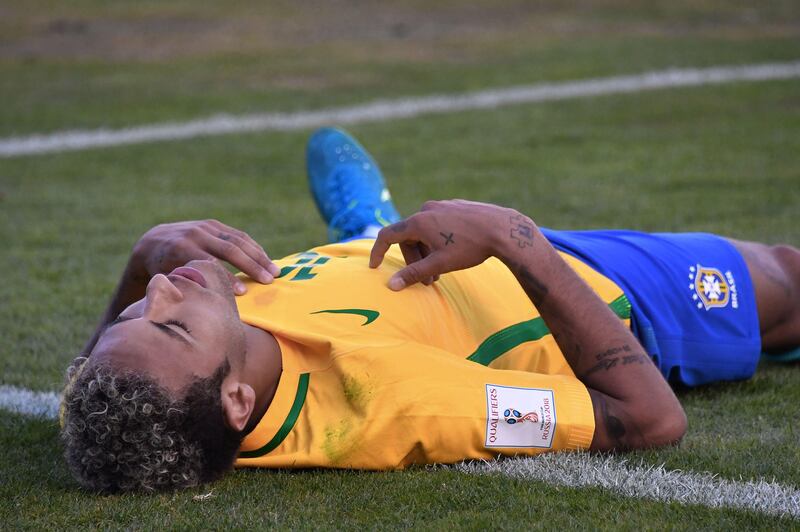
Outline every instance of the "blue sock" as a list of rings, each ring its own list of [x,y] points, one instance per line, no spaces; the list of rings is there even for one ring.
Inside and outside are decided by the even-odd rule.
[[[800,360],[800,346],[793,349],[779,353],[762,353],[762,358],[766,358],[764,359],[775,362],[791,362]]]

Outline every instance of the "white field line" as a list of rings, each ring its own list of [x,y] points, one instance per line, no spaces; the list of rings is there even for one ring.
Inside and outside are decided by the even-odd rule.
[[[701,505],[714,508],[736,508],[772,515],[800,518],[800,490],[772,482],[760,481],[736,481],[719,478],[711,474],[666,470],[663,466],[631,465],[626,460],[607,455],[598,455],[587,453],[551,453],[532,458],[509,459],[487,462],[471,462],[449,466],[456,470],[473,474],[497,474],[519,479],[541,481],[551,485],[574,487],[599,487],[627,497]]]
[[[0,385],[0,409],[29,416],[42,417],[50,419],[54,419],[57,417],[59,408],[59,395],[53,392],[36,392],[23,388],[5,385]]]
[[[534,84],[459,94],[448,94],[375,101],[359,105],[289,113],[264,113],[244,115],[230,115],[224,114],[183,122],[168,122],[117,129],[69,130],[53,133],[0,139],[0,158],[57,152],[72,151],[103,147],[257,131],[289,131],[331,125],[347,125],[412,117],[428,114],[495,108],[508,105],[637,92],[675,87],[685,87],[736,82],[787,79],[800,77],[800,61],[793,62],[696,69],[672,69],[625,76],[589,79],[578,81]]]
[[[649,499],[657,501],[743,509],[765,514],[800,518],[800,491],[792,487],[764,481],[735,481],[718,478],[710,474],[667,470],[662,466],[631,465],[626,460],[607,455],[597,455],[586,453],[553,453],[531,458],[506,459],[488,462],[468,462],[450,466],[438,466],[472,474],[497,474],[519,479],[540,481],[553,485],[572,487],[599,487],[627,497]],[[12,386],[0,385],[0,409],[31,416],[56,419],[58,411],[58,394],[51,392],[36,392]]]

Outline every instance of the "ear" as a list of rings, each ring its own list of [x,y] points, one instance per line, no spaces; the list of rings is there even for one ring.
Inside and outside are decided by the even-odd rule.
[[[254,408],[255,398],[255,393],[252,387],[234,379],[225,379],[222,384],[221,397],[223,411],[227,425],[232,429],[238,432],[244,430],[250,418]]]

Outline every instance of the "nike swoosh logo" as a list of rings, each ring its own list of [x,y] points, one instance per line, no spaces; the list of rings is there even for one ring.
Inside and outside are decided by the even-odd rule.
[[[375,321],[379,317],[380,313],[377,311],[365,309],[351,308],[347,309],[331,309],[312,312],[311,314],[327,313],[338,314],[351,314],[361,316],[367,319],[362,325],[363,326],[367,325]]]

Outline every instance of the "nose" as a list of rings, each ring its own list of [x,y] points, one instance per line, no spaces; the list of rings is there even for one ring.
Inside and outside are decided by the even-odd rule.
[[[162,274],[156,274],[150,281],[147,286],[146,293],[146,301],[144,311],[144,317],[150,317],[167,309],[174,304],[180,303],[183,299],[183,295],[180,291],[167,277]]]

